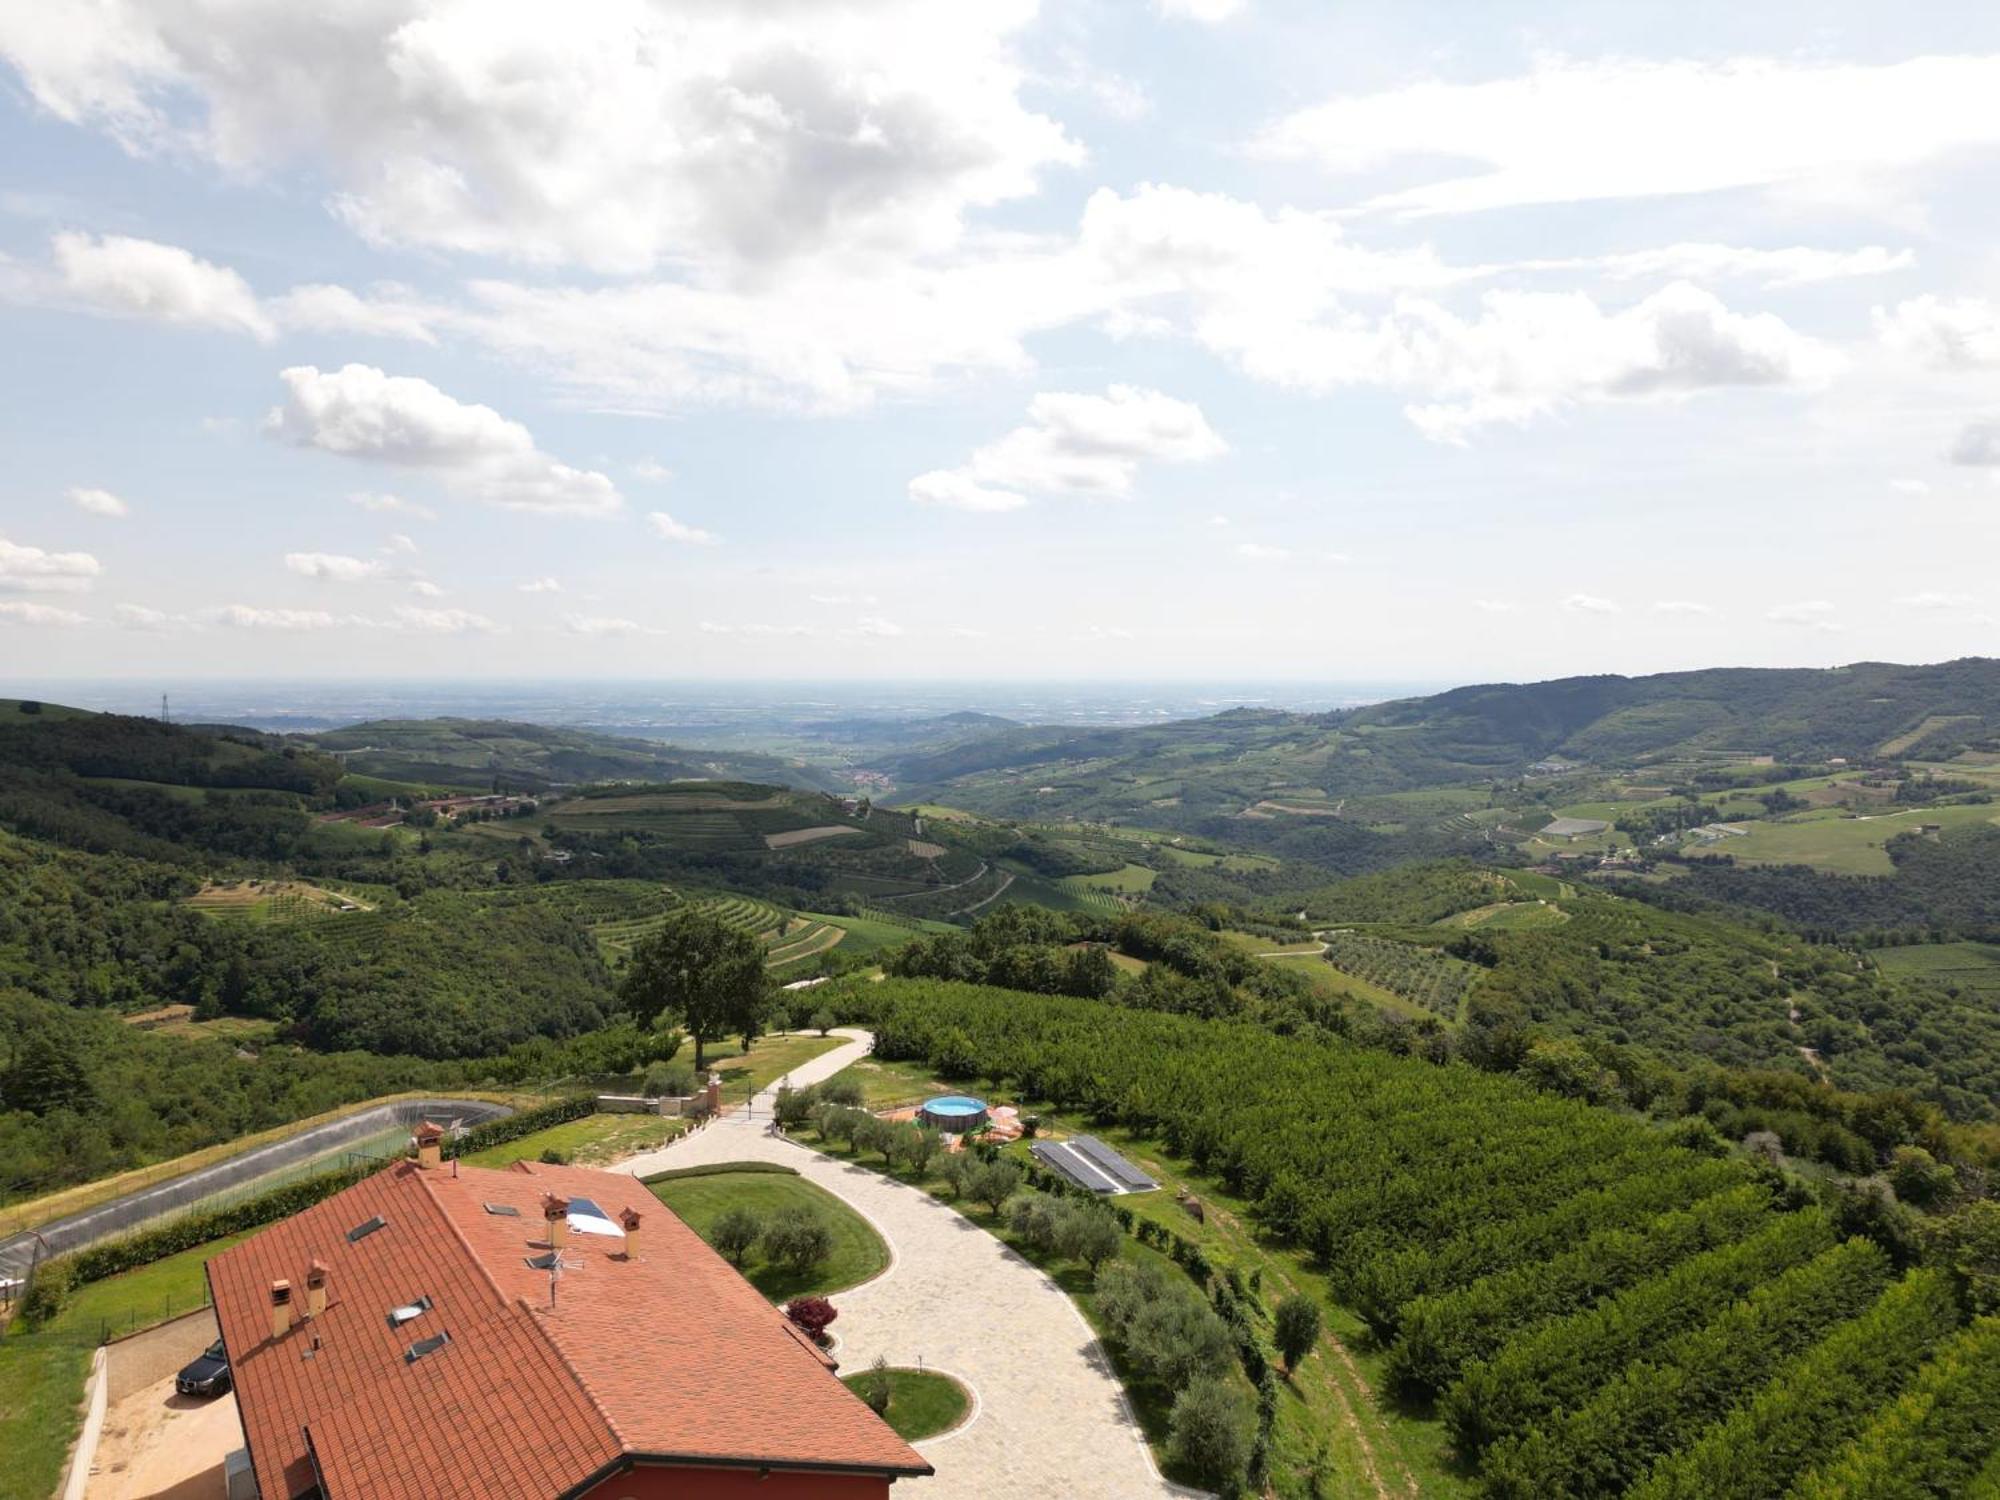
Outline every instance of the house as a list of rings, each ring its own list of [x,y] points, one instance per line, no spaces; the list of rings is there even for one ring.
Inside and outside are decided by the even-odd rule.
[[[836,1378],[834,1363],[632,1176],[523,1162],[503,1171],[439,1162],[439,1130],[419,1126],[417,1160],[400,1162],[211,1258],[206,1272],[233,1375],[244,1438],[262,1500],[554,1500],[733,1500],[884,1500],[896,1478],[931,1474],[931,1466]]]

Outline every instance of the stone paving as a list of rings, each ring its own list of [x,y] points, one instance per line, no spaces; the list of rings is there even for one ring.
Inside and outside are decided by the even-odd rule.
[[[881,1354],[894,1366],[935,1368],[961,1380],[974,1393],[974,1414],[960,1429],[917,1445],[938,1471],[933,1478],[906,1482],[913,1500],[1128,1500],[1198,1494],[1162,1479],[1099,1344],[1071,1301],[1048,1277],[953,1209],[912,1187],[766,1133],[774,1090],[757,1099],[748,1117],[740,1110],[667,1146],[621,1163],[617,1169],[637,1174],[739,1159],[782,1162],[846,1202],[880,1232],[892,1251],[891,1265],[878,1278],[832,1298],[840,1311],[837,1355],[846,1373],[860,1372]],[[789,1081],[799,1087],[828,1077],[867,1053],[873,1040],[866,1032],[842,1030],[846,1044],[795,1069]]]

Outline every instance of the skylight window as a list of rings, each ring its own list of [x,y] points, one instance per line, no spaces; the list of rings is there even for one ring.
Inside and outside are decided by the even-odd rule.
[[[346,1235],[347,1241],[354,1244],[386,1226],[386,1222],[381,1216],[374,1216],[349,1230]]]
[[[393,1327],[398,1327],[421,1316],[434,1306],[432,1299],[429,1295],[424,1295],[413,1301],[393,1308],[388,1315],[389,1324]]]
[[[446,1331],[416,1342],[409,1346],[405,1356],[406,1362],[412,1364],[446,1346],[450,1341],[450,1336]]]
[[[526,1265],[532,1269],[544,1271],[551,1269],[556,1263],[558,1255],[553,1251],[523,1258]]]
[[[515,1206],[488,1202],[482,1205],[489,1215],[512,1217],[519,1217],[521,1211]]]

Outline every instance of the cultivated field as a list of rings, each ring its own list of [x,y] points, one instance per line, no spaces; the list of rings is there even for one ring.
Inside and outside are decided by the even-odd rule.
[[[1716,848],[1745,863],[1808,865],[1834,875],[1890,875],[1894,867],[1883,847],[1892,838],[1931,825],[1948,829],[1982,824],[2000,826],[2000,814],[1993,806],[1964,805],[1912,809],[1900,812],[1850,817],[1835,810],[1798,814],[1781,820],[1750,822],[1746,836],[1727,840]]]

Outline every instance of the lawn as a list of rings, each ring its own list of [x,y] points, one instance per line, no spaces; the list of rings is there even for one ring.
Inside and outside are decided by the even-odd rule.
[[[970,1406],[968,1393],[958,1381],[936,1372],[907,1369],[886,1370],[890,1386],[890,1400],[884,1418],[903,1440],[913,1442],[941,1434],[961,1424]],[[844,1377],[844,1383],[859,1396],[869,1377],[865,1373]]]
[[[863,1106],[873,1112],[905,1104],[917,1103],[932,1096],[960,1091],[958,1086],[940,1079],[926,1065],[917,1062],[887,1061],[867,1057],[854,1062],[837,1076],[861,1083],[864,1095]]]
[[[642,1114],[593,1114],[480,1150],[463,1158],[468,1165],[500,1169],[520,1160],[538,1160],[546,1150],[560,1153],[564,1161],[577,1165],[599,1165],[666,1144],[686,1128],[686,1120]]]
[[[793,1035],[760,1037],[746,1056],[739,1038],[711,1043],[705,1050],[704,1068],[721,1073],[725,1103],[741,1102],[745,1095],[766,1088],[803,1063],[845,1043],[845,1038]],[[677,1059],[693,1063],[692,1047],[687,1047]]]
[[[1947,828],[2000,823],[2000,817],[1989,804],[1920,808],[1872,816],[1850,817],[1832,810],[1749,824],[1746,836],[1723,839],[1710,852],[1725,853],[1744,863],[1804,864],[1834,875],[1880,875],[1893,873],[1894,867],[1883,847],[1889,839],[1931,823]]]
[[[59,1315],[32,1333],[15,1327],[0,1344],[0,1495],[30,1497],[52,1494],[81,1419],[80,1403],[93,1350],[105,1339],[144,1329],[207,1302],[203,1268],[208,1258],[247,1236],[236,1234],[77,1290]]]
[[[784,1208],[805,1207],[817,1212],[833,1232],[833,1251],[820,1266],[805,1274],[764,1260],[760,1251],[753,1251],[743,1270],[748,1280],[773,1302],[783,1302],[802,1295],[835,1293],[871,1279],[889,1266],[889,1251],[875,1229],[839,1199],[794,1174],[752,1170],[726,1171],[648,1182],[653,1194],[706,1240],[723,1211],[740,1205],[766,1218]]]

